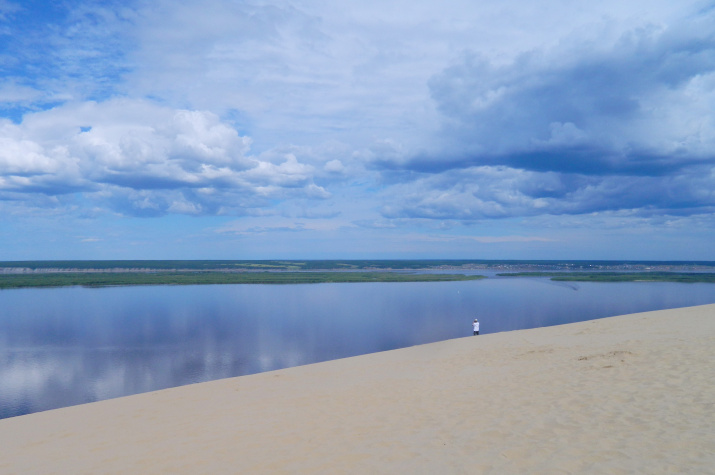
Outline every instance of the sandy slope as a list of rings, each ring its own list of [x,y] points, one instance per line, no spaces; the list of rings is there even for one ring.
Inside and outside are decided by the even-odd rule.
[[[472,337],[261,374],[217,381],[7,419],[0,421],[0,473],[380,473],[715,473],[715,305],[697,307],[645,313],[560,326]]]

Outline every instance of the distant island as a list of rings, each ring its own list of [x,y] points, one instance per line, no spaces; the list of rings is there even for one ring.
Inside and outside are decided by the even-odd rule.
[[[606,282],[645,281],[690,282],[715,282],[715,266],[714,261],[592,261],[498,260],[58,260],[54,261],[0,261],[0,289],[34,287],[84,286],[89,287],[144,285],[252,284],[356,283],[361,282],[423,282],[477,280],[485,276],[433,271],[513,271],[496,274],[505,277],[549,277],[554,280]]]
[[[598,282],[670,282],[693,283],[715,283],[715,273],[695,272],[686,273],[682,272],[597,272],[590,273],[578,272],[569,273],[547,272],[521,272],[517,273],[508,273],[498,274],[498,276],[509,277],[549,277],[554,281]]]

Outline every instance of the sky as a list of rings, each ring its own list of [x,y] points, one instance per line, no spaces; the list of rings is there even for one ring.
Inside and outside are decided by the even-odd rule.
[[[379,259],[383,258],[715,260],[715,3],[711,1],[633,0],[576,1],[566,0],[319,1],[161,0],[0,0],[0,260],[53,259]]]

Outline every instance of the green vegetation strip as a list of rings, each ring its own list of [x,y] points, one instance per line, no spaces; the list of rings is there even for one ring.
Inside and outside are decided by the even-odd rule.
[[[244,273],[214,272],[124,272],[120,273],[59,273],[37,274],[10,274],[0,275],[0,289],[36,287],[55,287],[74,286],[97,287],[141,285],[191,285],[214,284],[290,284],[335,283],[388,282],[429,282],[475,280],[485,278],[481,276],[452,274],[433,274],[381,272],[248,272]]]
[[[684,273],[662,272],[634,273],[612,272],[585,273],[577,272],[569,273],[547,272],[521,272],[517,273],[507,273],[497,274],[498,276],[515,277],[550,277],[554,281],[600,282],[634,282],[638,281],[653,282],[707,283],[715,283],[715,273]]]

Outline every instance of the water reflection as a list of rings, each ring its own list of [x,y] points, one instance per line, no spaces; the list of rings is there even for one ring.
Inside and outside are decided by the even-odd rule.
[[[715,286],[708,284],[632,283],[607,284],[585,283],[563,285],[543,279],[497,279],[447,283],[333,284],[268,286],[258,285],[125,287],[100,289],[73,288],[0,290],[0,418],[198,382],[253,373],[471,335],[471,321],[477,316],[482,323],[482,334],[524,328],[536,327],[635,312],[715,302]]]

